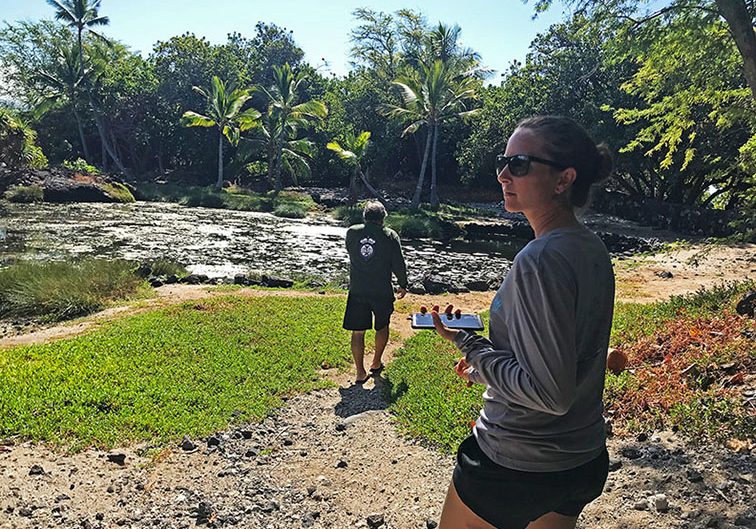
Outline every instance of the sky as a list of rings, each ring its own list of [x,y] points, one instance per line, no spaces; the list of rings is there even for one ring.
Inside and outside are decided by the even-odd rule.
[[[264,21],[292,30],[295,41],[305,52],[305,60],[324,73],[330,72],[343,77],[349,70],[350,30],[357,25],[351,13],[360,6],[390,13],[404,7],[421,11],[430,23],[458,24],[462,28],[461,39],[464,44],[481,54],[484,65],[496,71],[491,81],[505,71],[513,59],[524,61],[529,44],[536,35],[564,17],[560,4],[532,21],[534,0],[526,5],[520,0],[285,0],[102,0],[100,14],[110,17],[110,25],[100,30],[105,34],[116,39],[147,56],[156,42],[188,32],[205,37],[213,44],[224,43],[229,33],[236,32],[252,38],[256,22]],[[0,0],[0,21],[35,20],[53,17],[53,10],[45,0]]]

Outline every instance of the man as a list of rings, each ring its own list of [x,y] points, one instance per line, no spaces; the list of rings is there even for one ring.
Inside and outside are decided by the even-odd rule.
[[[350,285],[343,327],[352,331],[351,342],[351,350],[356,369],[356,384],[362,384],[371,377],[364,368],[365,331],[373,327],[375,331],[375,350],[370,370],[370,374],[379,374],[383,368],[381,358],[388,340],[390,317],[393,311],[394,293],[392,285],[392,273],[396,276],[399,286],[396,297],[400,299],[405,296],[407,285],[407,272],[399,238],[396,232],[383,226],[387,211],[380,202],[371,201],[366,204],[363,213],[364,223],[350,227],[346,235],[346,245],[350,260]]]

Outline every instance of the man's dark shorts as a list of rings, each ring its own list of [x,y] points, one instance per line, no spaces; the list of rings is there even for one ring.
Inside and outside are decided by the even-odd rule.
[[[373,299],[355,296],[350,293],[348,297],[343,324],[343,328],[347,330],[360,331],[371,329],[380,330],[389,325],[391,315],[394,309],[392,298]]]

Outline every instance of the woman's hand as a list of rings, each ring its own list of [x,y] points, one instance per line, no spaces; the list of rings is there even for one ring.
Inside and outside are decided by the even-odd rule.
[[[435,329],[440,336],[445,339],[453,342],[457,335],[461,331],[450,329],[444,325],[438,311],[434,310],[431,313]]]
[[[470,374],[474,368],[466,361],[465,357],[461,357],[454,366],[455,372],[460,378],[464,379],[467,383],[467,387],[471,387],[473,385],[473,381],[470,378]]]

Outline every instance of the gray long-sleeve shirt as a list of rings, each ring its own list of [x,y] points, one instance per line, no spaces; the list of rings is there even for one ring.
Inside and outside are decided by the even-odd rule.
[[[605,437],[602,406],[606,356],[612,320],[614,292],[614,277],[610,259],[602,241],[584,226],[555,229],[532,241],[516,256],[513,266],[493,300],[490,312],[489,339],[465,332],[459,334],[455,342],[474,369],[472,379],[487,385],[484,395],[484,406],[474,430],[482,451],[501,466],[522,471],[549,472],[574,468],[598,456],[605,446]]]

